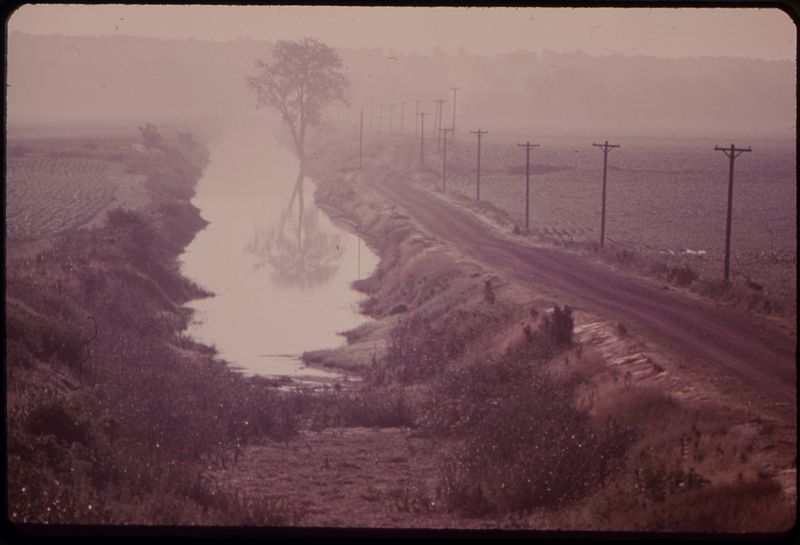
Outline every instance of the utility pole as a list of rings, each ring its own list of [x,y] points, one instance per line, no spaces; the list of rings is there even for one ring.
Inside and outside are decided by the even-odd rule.
[[[461,89],[455,86],[451,88],[453,92],[453,110],[452,123],[451,127],[453,131],[453,137],[454,139],[455,131],[456,108],[456,96],[457,90]]]
[[[438,116],[440,103],[436,100],[434,100],[435,105],[433,115],[434,115],[433,122],[432,133],[432,137],[438,137]]]
[[[484,134],[488,134],[488,131],[484,131],[480,130],[475,131],[471,131],[472,134],[476,134],[478,138],[477,143],[477,158],[476,181],[476,200],[479,201],[480,199],[480,168],[481,146],[481,136]]]
[[[534,147],[539,147],[539,145],[531,144],[528,141],[524,144],[518,144],[518,147],[522,147],[526,148],[526,201],[525,224],[526,230],[529,229],[529,215],[530,202],[529,195],[530,161],[530,150]]]
[[[437,122],[436,129],[440,133],[439,137],[437,141],[437,150],[441,149],[442,112],[443,109],[442,106],[445,100],[441,99],[436,100],[437,106],[437,119],[436,124]]]
[[[419,109],[420,101],[419,99],[415,100],[416,105],[415,120],[415,138],[418,134],[419,126],[419,120],[418,122],[420,111]]]
[[[370,109],[369,128],[370,132],[372,132],[374,128],[374,111],[373,113],[374,98],[370,98]]]
[[[405,102],[401,102],[400,105],[401,109],[400,118],[400,134],[402,135],[404,131],[403,132],[404,126],[404,106]]]
[[[421,140],[420,149],[420,168],[422,169],[424,165],[424,117],[429,113],[425,112],[419,112],[418,115],[420,118],[420,128],[421,126],[420,135]]]
[[[601,246],[604,246],[605,228],[606,206],[606,193],[607,171],[607,161],[608,153],[611,149],[620,147],[620,145],[610,145],[607,140],[604,144],[599,144],[593,143],[593,146],[601,148],[604,152],[603,175],[602,197],[601,218]]]
[[[443,193],[446,193],[446,163],[447,165],[446,157],[447,141],[446,137],[448,132],[452,132],[454,130],[451,128],[440,128],[439,130],[443,135],[443,174],[442,178],[443,188]]]
[[[727,209],[726,230],[725,257],[724,270],[724,281],[729,282],[731,228],[732,210],[732,199],[734,168],[734,160],[742,153],[752,151],[750,147],[744,148],[736,148],[732,143],[729,148],[715,146],[715,151],[722,151],[729,159],[729,179]]]
[[[360,128],[359,151],[359,170],[363,169],[362,168],[363,158],[363,133],[364,125],[363,121],[364,113],[362,106],[360,117]]]

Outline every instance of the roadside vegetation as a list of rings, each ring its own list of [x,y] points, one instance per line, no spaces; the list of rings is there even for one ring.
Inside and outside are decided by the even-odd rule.
[[[359,414],[382,415],[379,422],[339,415],[335,425],[406,425],[436,444],[438,471],[434,485],[398,491],[400,509],[413,515],[437,513],[469,519],[489,519],[504,527],[581,530],[623,530],[673,532],[782,532],[794,526],[794,499],[777,480],[779,465],[792,467],[791,422],[712,400],[687,400],[676,387],[654,387],[639,381],[621,366],[609,364],[594,346],[578,343],[574,337],[575,318],[571,308],[521,296],[514,283],[486,272],[479,265],[419,233],[403,215],[382,204],[361,188],[361,175],[345,168],[337,172],[317,171],[317,199],[354,223],[382,260],[372,276],[354,284],[367,295],[362,309],[385,327],[349,331],[350,343],[369,343],[372,330],[386,339],[385,347],[363,361],[366,390],[375,396],[341,392],[325,405],[349,407],[355,395],[359,400]],[[698,279],[690,268],[666,268],[651,274],[663,274],[666,281],[684,286]],[[341,165],[358,161],[334,143],[327,143],[318,162],[323,166],[335,155]],[[629,335],[624,324],[615,325],[612,335],[620,339]],[[653,363],[654,373],[664,375],[666,369]],[[336,365],[335,351],[324,359]],[[342,357],[354,354],[347,346]],[[711,500],[700,508],[695,502]]]
[[[13,523],[62,523],[269,526],[303,525],[309,514],[306,503],[234,488],[219,476],[236,469],[248,449],[265,443],[287,445],[326,430],[372,428],[409,431],[429,446],[435,469],[388,493],[394,510],[410,522],[434,519],[444,526],[483,524],[502,528],[719,532],[781,532],[794,524],[794,502],[778,479],[792,457],[793,427],[777,416],[709,401],[686,401],[674,389],[646,386],[621,367],[609,364],[595,345],[580,340],[575,331],[583,318],[575,309],[530,293],[418,231],[407,217],[360,188],[352,153],[333,144],[314,149],[319,158],[307,166],[317,182],[317,200],[353,223],[382,260],[372,275],[354,284],[366,295],[361,309],[374,320],[346,334],[350,346],[305,358],[359,370],[364,379],[354,385],[291,389],[262,378],[245,378],[216,358],[213,348],[196,344],[184,334],[190,315],[181,305],[206,293],[178,274],[177,256],[204,223],[189,201],[205,160],[205,150],[189,135],[174,139],[164,135],[140,151],[121,140],[112,150],[106,141],[76,149],[119,154],[106,159],[143,178],[146,206],[109,208],[95,228],[71,228],[42,239],[13,241],[7,260],[6,329],[9,514]],[[373,501],[379,492],[370,492],[340,501]],[[26,143],[28,153],[48,155],[34,143]],[[626,338],[625,325],[617,324],[613,335]]]

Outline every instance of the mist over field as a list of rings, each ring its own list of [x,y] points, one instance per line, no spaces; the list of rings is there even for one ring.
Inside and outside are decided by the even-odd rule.
[[[8,18],[5,135],[6,494],[10,524],[32,532],[155,533],[168,526],[276,532],[326,528],[454,529],[781,535],[797,523],[797,286],[796,29],[782,9],[518,8],[27,4]]]
[[[792,138],[795,118],[794,66],[791,62],[736,58],[700,57],[672,59],[616,54],[595,56],[580,52],[564,53],[519,51],[487,57],[462,51],[452,55],[438,48],[426,55],[411,55],[376,49],[338,49],[352,82],[351,109],[368,108],[371,100],[376,111],[381,102],[406,100],[408,119],[416,98],[429,97],[451,98],[445,90],[455,81],[463,89],[458,97],[460,126],[485,125],[510,131],[532,131],[539,134],[612,134],[629,136]],[[253,116],[252,97],[244,82],[258,58],[269,58],[272,42],[247,39],[223,42],[125,37],[34,36],[12,31],[9,36],[8,75],[8,125],[38,124],[101,123],[126,119],[138,122],[146,115],[154,118],[213,117],[221,120]]]

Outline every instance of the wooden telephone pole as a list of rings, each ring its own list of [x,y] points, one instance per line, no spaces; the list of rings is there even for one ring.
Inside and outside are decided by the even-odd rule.
[[[360,127],[359,150],[359,169],[362,169],[363,157],[363,140],[364,124],[363,120],[364,116],[364,111],[362,106],[360,117]]]
[[[455,126],[456,112],[456,96],[457,90],[461,89],[455,86],[450,89],[453,91],[453,104],[452,123],[451,128],[453,132],[453,139],[454,137]]]
[[[446,167],[447,163],[446,159],[447,141],[447,132],[453,132],[453,128],[440,128],[439,130],[443,135],[443,173],[442,177],[443,187],[443,193],[446,193]]]
[[[518,147],[526,147],[526,200],[525,223],[526,230],[529,229],[529,217],[530,201],[529,197],[530,189],[529,191],[530,163],[530,150],[534,147],[539,147],[539,145],[530,144],[528,141],[524,144],[518,144]]]
[[[420,112],[419,108],[420,100],[416,99],[418,100],[415,100],[416,105],[415,120],[415,132],[414,136],[416,137],[418,134],[419,126],[419,122],[418,120]]]
[[[729,178],[727,208],[725,252],[724,275],[724,281],[729,282],[730,257],[731,228],[732,210],[732,196],[734,172],[734,160],[742,153],[752,151],[750,147],[744,148],[736,148],[732,143],[729,148],[715,146],[715,151],[722,151],[729,159]]]
[[[421,126],[420,135],[421,140],[420,147],[420,168],[422,169],[424,166],[424,117],[429,114],[426,112],[419,112],[418,115],[420,118],[420,128]]]
[[[374,129],[374,98],[370,98],[370,104],[369,125],[369,130],[371,133]]]
[[[476,134],[478,138],[477,141],[477,157],[476,180],[476,200],[480,201],[480,168],[481,146],[481,136],[484,134],[488,134],[488,131],[483,131],[479,129],[476,131],[471,131],[471,134]]]
[[[601,246],[604,246],[605,225],[606,209],[606,194],[607,172],[607,161],[608,153],[611,149],[620,147],[620,145],[610,145],[606,140],[604,144],[599,144],[593,143],[593,146],[601,148],[604,152],[603,175],[602,197],[601,218]]]
[[[441,140],[442,118],[442,113],[443,109],[442,106],[445,100],[441,99],[434,100],[437,104],[435,119],[435,126],[434,130],[437,131],[433,134],[436,136],[436,132],[439,132],[439,137],[437,140],[437,150],[441,150]]]

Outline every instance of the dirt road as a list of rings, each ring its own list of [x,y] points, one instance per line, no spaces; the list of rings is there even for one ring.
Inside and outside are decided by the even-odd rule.
[[[467,212],[437,198],[412,184],[401,171],[390,170],[373,179],[375,187],[393,202],[399,205],[427,231],[439,239],[452,243],[482,261],[523,276],[613,313],[622,319],[642,325],[658,338],[668,341],[676,348],[720,369],[733,373],[777,401],[794,403],[796,396],[796,342],[760,324],[754,319],[738,312],[693,301],[610,272],[568,253],[542,248],[532,248],[496,234]]]

